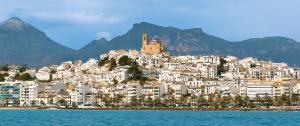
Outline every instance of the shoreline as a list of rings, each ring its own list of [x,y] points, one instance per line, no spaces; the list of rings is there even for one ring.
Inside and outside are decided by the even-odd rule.
[[[69,107],[71,108],[57,107],[0,107],[0,111],[3,110],[100,110],[98,111],[105,110],[113,110],[134,110],[141,111],[145,110],[154,111],[237,111],[241,112],[252,111],[269,111],[280,112],[284,112],[295,111],[300,112],[300,107],[284,107],[266,108],[226,108],[222,109],[208,108],[169,108],[165,107],[155,108],[107,108],[93,107],[75,108]]]

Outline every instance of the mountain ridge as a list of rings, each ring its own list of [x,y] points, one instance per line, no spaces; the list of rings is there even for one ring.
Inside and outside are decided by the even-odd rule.
[[[26,64],[30,66],[37,66],[48,65],[58,63],[68,59],[68,55],[75,52],[71,49],[56,42],[52,40],[43,32],[34,27],[29,24],[22,21],[21,19],[13,17],[9,19],[0,25],[0,44],[2,48],[0,51],[0,60],[1,58],[0,64]]]
[[[160,37],[169,52],[174,55],[233,55],[241,58],[250,56],[262,59],[271,59],[277,62],[286,62],[291,65],[300,66],[300,59],[296,58],[300,56],[300,44],[294,40],[289,38],[280,36],[257,38],[245,39],[246,40],[232,42],[206,33],[200,28],[181,29],[179,28],[168,26],[167,27],[145,22],[135,23],[125,34],[117,36],[110,40],[109,41],[105,39],[93,40],[89,43],[80,49],[74,50],[58,43],[50,39],[45,33],[16,17],[13,17],[0,24],[0,44],[5,48],[0,51],[0,64],[27,64],[33,66],[39,66],[55,64],[68,60],[79,60],[77,59],[87,60],[90,58],[98,58],[99,55],[113,49],[133,49],[140,50],[141,46],[141,39],[142,33],[148,33],[150,38],[156,35]]]

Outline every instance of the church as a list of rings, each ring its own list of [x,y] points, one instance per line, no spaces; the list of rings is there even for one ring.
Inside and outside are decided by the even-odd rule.
[[[142,38],[142,45],[141,52],[147,54],[158,54],[164,52],[165,49],[161,43],[160,39],[156,36],[153,37],[150,43],[147,42],[149,42],[148,39],[148,35],[145,33],[143,33]]]

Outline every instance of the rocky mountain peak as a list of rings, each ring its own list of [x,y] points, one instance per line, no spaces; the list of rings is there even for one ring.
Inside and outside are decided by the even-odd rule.
[[[11,17],[11,18],[3,22],[0,26],[2,28],[8,30],[22,30],[28,26],[28,24],[19,18],[17,17]]]

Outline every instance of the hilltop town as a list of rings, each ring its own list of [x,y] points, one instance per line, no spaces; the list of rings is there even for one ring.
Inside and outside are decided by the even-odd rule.
[[[37,68],[29,68],[25,65],[21,66],[7,65],[1,67],[0,78],[0,106],[55,106],[75,108],[94,107],[100,107],[104,108],[111,107],[207,107],[220,108],[241,107],[248,108],[278,106],[295,106],[299,105],[300,83],[300,69],[290,67],[285,63],[275,63],[271,61],[263,61],[251,57],[240,59],[233,56],[217,56],[213,55],[205,56],[198,55],[194,56],[189,55],[183,56],[173,56],[167,52],[167,48],[163,46],[160,39],[156,36],[150,40],[147,34],[143,34],[142,39],[142,46],[140,51],[134,50],[112,50],[104,54],[100,54],[99,59],[90,58],[86,63],[80,60],[75,62],[67,61],[59,65],[54,65]]]

